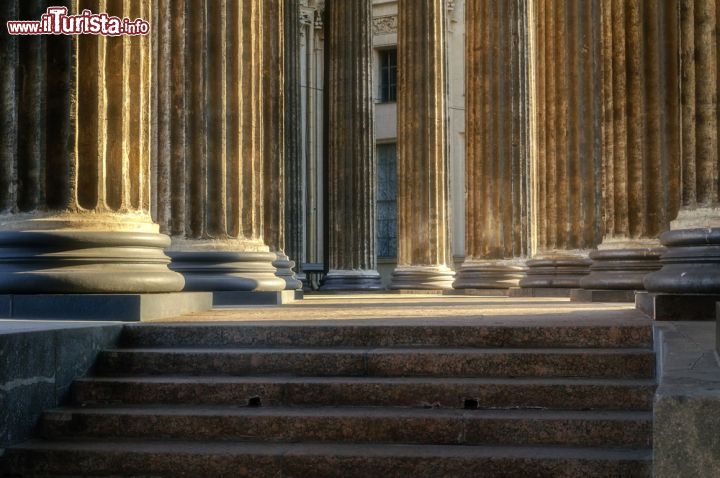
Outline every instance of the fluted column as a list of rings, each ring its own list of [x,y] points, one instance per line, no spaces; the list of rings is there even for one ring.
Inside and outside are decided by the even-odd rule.
[[[662,269],[645,277],[644,285],[649,292],[678,296],[680,307],[676,317],[687,318],[692,308],[696,308],[697,318],[713,318],[713,302],[720,297],[720,276],[717,272],[720,265],[720,190],[718,186],[720,165],[718,138],[718,39],[717,30],[720,17],[717,0],[680,0],[680,77],[682,177],[681,192],[681,209],[676,219],[671,223],[670,230],[660,235],[661,242],[668,249],[661,259]],[[707,296],[687,297],[689,293]]]
[[[529,118],[527,8],[526,0],[499,2],[492,0],[469,0],[466,4],[466,197],[465,260],[454,283],[454,288],[473,289],[501,289],[516,286],[525,275],[526,268],[523,259],[529,254]]]
[[[450,266],[450,246],[448,238],[448,211],[446,125],[445,3],[441,0],[400,0],[398,6],[398,168],[398,265],[393,273],[391,289],[451,289],[454,273]]]
[[[264,173],[264,238],[277,257],[273,264],[277,270],[276,275],[286,281],[286,290],[295,290],[302,287],[302,283],[297,280],[292,269],[296,265],[285,253],[285,199],[286,195],[285,134],[286,128],[296,128],[296,124],[286,124],[285,105],[285,31],[285,2],[281,0],[266,0],[263,7],[264,42],[263,47],[263,125],[264,157],[263,161]]]
[[[528,276],[519,282],[522,288],[577,288],[581,278],[589,272],[589,261],[586,251],[597,246],[601,237],[601,191],[599,178],[601,174],[600,149],[601,144],[600,111],[600,70],[598,61],[600,28],[599,1],[549,0],[538,0],[535,6],[536,32],[535,68],[537,129],[536,170],[534,179],[538,253],[528,264]]]
[[[300,73],[300,10],[299,0],[285,0],[284,5],[285,22],[283,27],[284,31],[285,66],[284,70],[285,76],[285,105],[284,110],[286,127],[284,131],[285,173],[285,252],[295,263],[296,278],[302,280],[305,275],[302,271],[302,264],[305,260],[304,242],[303,183],[303,157],[300,125],[302,124],[301,112]]]
[[[173,259],[172,267],[186,276],[186,290],[215,291],[278,291],[285,288],[286,282],[275,275],[276,270],[272,263],[277,257],[264,241],[264,187],[270,182],[265,178],[263,128],[263,7],[266,1],[161,0],[157,30],[159,44],[158,67],[158,135],[171,141],[162,140],[157,159],[157,215],[162,228],[172,236],[172,246],[169,253]]]
[[[0,93],[2,99],[0,109],[0,292],[19,293],[119,293],[179,291],[183,286],[182,276],[167,269],[169,260],[162,251],[170,242],[167,236],[159,233],[150,216],[150,149],[151,45],[149,36],[105,37],[92,35],[12,37],[5,32],[0,37]],[[85,2],[82,6],[123,18],[149,18],[154,1],[139,0],[132,2],[102,2]],[[48,7],[60,3],[41,0],[6,0],[0,6],[0,17],[7,19],[39,19]],[[75,2],[64,2],[72,15]]]
[[[659,260],[662,250],[657,236],[669,227],[670,220],[677,214],[679,199],[680,156],[678,83],[679,77],[677,16],[679,7],[675,1],[658,2],[653,0],[601,0],[602,40],[603,153],[605,233],[602,243],[590,256],[593,260],[590,275],[581,280],[583,289],[626,290],[626,300],[634,300],[634,290],[642,290],[644,275],[660,268]]]
[[[349,0],[342,2],[329,2],[326,6],[327,84],[328,130],[327,146],[328,270],[322,290],[365,290],[382,289],[380,277],[376,269],[375,225],[376,197],[376,166],[373,119],[372,60],[372,2],[368,0]]]

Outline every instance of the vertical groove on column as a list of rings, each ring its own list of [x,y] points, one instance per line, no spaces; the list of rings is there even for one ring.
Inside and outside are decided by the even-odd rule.
[[[263,78],[264,106],[263,110],[264,157],[263,164],[265,181],[263,210],[264,214],[264,238],[274,252],[284,250],[284,200],[285,148],[284,139],[285,133],[284,112],[284,46],[283,42],[284,16],[284,3],[279,0],[267,0],[264,5],[263,26],[265,30],[263,50]]]
[[[0,136],[0,213],[7,214],[17,211],[17,169],[18,129],[18,107],[17,102],[18,92],[18,39],[4,33],[0,38],[0,64],[4,65],[0,70],[0,85],[2,97],[2,103],[0,107],[0,128],[2,132]],[[9,0],[0,4],[0,17],[5,18],[18,18],[18,0]]]
[[[300,110],[300,58],[299,5],[298,0],[285,0],[285,40],[284,44],[286,52],[285,59],[285,150],[286,186],[285,218],[286,222],[285,253],[298,264],[298,273],[304,260],[303,243],[303,226],[302,197],[303,193],[302,178],[301,128],[296,125],[301,125]]]

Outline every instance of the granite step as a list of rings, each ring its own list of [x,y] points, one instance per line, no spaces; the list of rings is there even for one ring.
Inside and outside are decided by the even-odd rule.
[[[133,406],[62,408],[45,412],[40,423],[41,437],[48,439],[87,438],[112,439],[120,438],[237,441],[433,444],[478,445],[558,445],[590,447],[650,448],[652,436],[652,412],[602,411],[498,410],[469,410],[338,407],[315,408],[299,407],[294,408],[179,406],[157,406]]]
[[[619,410],[651,410],[655,384],[653,380],[633,379],[520,378],[516,379],[498,378],[318,377],[299,377],[158,376],[154,377],[102,377],[82,378],[73,382],[72,397],[74,404],[114,403],[139,404],[176,404],[294,406],[370,406],[502,409],[525,408],[541,408],[575,410],[596,409]]]
[[[204,476],[223,477],[324,477],[365,478],[369,476],[429,478],[448,477],[461,478],[522,476],[545,477],[605,477],[609,476],[638,477],[651,476],[651,451],[595,448],[536,447],[497,447],[442,445],[334,444],[275,444],[263,443],[91,440],[46,441],[34,440],[8,450],[7,456],[7,477],[32,476],[142,476],[182,478]]]
[[[549,318],[531,323],[499,320],[469,320],[464,323],[453,321],[427,321],[420,325],[390,325],[372,322],[348,324],[345,320],[330,325],[306,324],[231,324],[134,324],[125,326],[122,339],[123,347],[316,347],[443,347],[478,348],[652,348],[652,325],[648,319],[586,320],[560,321]]]
[[[649,349],[506,349],[420,348],[237,348],[233,349],[209,348],[178,348],[168,349],[157,348],[153,349],[120,349],[105,351],[100,354],[96,370],[99,375],[126,375],[147,376],[168,374],[181,375],[254,375],[416,377],[538,377],[653,378],[655,366],[655,354]]]

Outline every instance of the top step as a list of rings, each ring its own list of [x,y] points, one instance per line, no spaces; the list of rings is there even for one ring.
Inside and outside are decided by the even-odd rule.
[[[584,317],[562,316],[537,316],[521,319],[499,316],[456,319],[450,318],[437,319],[278,321],[195,323],[152,323],[127,325],[123,331],[122,345],[128,347],[256,347],[397,347],[554,348],[652,348],[652,325],[650,320],[637,315],[621,314],[616,318],[594,318],[589,315]]]

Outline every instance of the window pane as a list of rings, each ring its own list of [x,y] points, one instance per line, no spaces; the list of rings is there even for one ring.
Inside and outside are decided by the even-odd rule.
[[[378,166],[377,172],[378,176],[377,219],[376,229],[377,241],[377,257],[396,257],[397,252],[396,197],[396,144],[383,144],[377,146]]]

